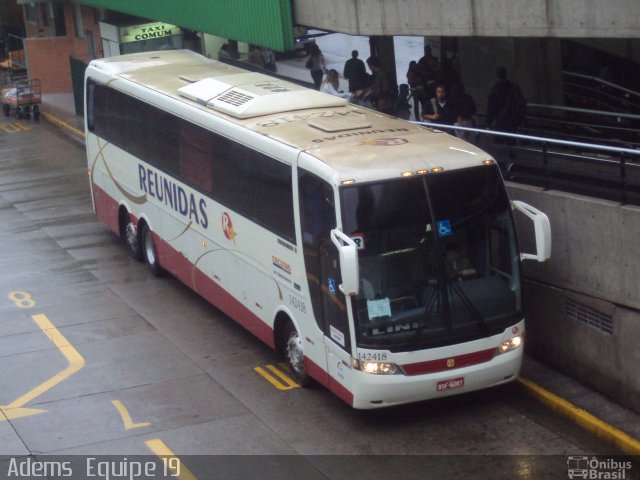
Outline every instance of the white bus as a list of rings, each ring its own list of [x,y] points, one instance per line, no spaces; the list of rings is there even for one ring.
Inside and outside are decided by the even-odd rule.
[[[295,379],[304,386],[314,379],[355,408],[369,409],[472,391],[511,381],[518,375],[522,360],[524,327],[519,271],[521,258],[548,259],[550,250],[549,221],[544,214],[524,204],[509,201],[498,166],[488,154],[448,134],[412,124],[282,80],[219,63],[187,51],[163,51],[92,60],[86,71],[86,144],[93,204],[98,218],[124,239],[133,257],[143,260],[154,274],[167,270],[281,354]],[[525,212],[535,222],[537,254],[519,254],[511,208]]]

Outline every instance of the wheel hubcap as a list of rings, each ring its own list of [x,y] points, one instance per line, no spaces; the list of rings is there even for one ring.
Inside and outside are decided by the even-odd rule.
[[[304,362],[303,347],[301,339],[297,333],[292,333],[289,338],[287,342],[286,349],[287,357],[290,365],[294,370],[298,374],[302,373],[304,369]]]

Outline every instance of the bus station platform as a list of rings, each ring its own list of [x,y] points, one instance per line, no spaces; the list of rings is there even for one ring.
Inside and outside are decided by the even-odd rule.
[[[516,381],[522,389],[549,408],[602,439],[614,445],[622,452],[633,455],[640,455],[640,413],[636,412],[624,407],[595,390],[525,354],[522,374]],[[54,94],[43,94],[41,110],[43,120],[60,128],[63,133],[83,143],[84,139],[83,119],[75,114],[73,93],[56,93]]]

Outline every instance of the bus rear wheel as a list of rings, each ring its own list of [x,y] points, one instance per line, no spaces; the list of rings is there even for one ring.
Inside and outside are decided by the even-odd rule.
[[[312,380],[305,369],[304,362],[303,340],[297,331],[294,325],[289,321],[284,329],[282,337],[282,343],[281,350],[288,368],[294,379],[302,386],[311,386]]]
[[[128,251],[132,258],[139,261],[142,260],[142,251],[136,227],[134,223],[129,219],[127,219],[124,224],[123,237],[127,246]],[[128,213],[125,214],[128,216]]]
[[[151,231],[147,225],[143,222],[140,232],[140,236],[144,261],[151,273],[155,276],[161,276],[162,270],[159,264],[155,247],[153,241],[153,236]]]

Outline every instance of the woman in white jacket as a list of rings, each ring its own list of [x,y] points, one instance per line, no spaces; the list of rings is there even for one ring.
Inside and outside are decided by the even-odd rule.
[[[344,98],[350,98],[352,94],[339,91],[339,79],[338,72],[334,69],[329,69],[324,79],[321,84],[320,91],[326,93],[336,96]]]

